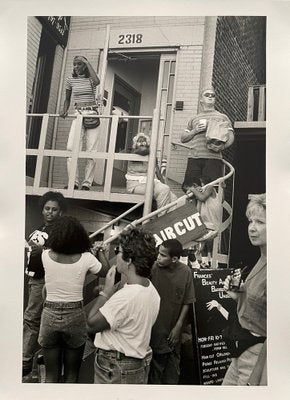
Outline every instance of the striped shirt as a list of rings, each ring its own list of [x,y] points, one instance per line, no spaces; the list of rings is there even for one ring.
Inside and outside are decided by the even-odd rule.
[[[70,76],[66,78],[65,89],[68,90],[72,91],[73,96],[76,104],[80,105],[84,103],[95,103],[96,91],[96,84],[91,78],[87,78],[83,76],[74,77]]]
[[[202,132],[197,134],[188,142],[191,148],[189,152],[189,157],[192,158],[220,159],[222,158],[222,152],[215,152],[211,150],[206,147],[206,131]],[[208,111],[204,111],[200,113],[195,117],[189,121],[187,127],[186,131],[192,131],[197,125],[201,119],[207,119],[207,123],[210,120],[214,120],[217,122],[227,122],[229,131],[233,131],[232,125],[228,117],[224,114],[223,114],[216,110],[210,110]]]

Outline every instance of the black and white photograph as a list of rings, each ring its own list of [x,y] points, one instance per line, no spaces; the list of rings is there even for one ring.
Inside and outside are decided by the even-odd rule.
[[[290,57],[288,48],[290,3],[281,1],[265,1],[265,10],[257,0],[251,8],[238,2],[231,13],[222,2],[208,2],[196,9],[185,0],[180,3],[160,1],[132,9],[130,0],[118,5],[111,1],[99,8],[91,4],[87,8],[51,5],[38,8],[33,0],[26,11],[20,1],[13,6],[5,4],[3,10],[3,92],[8,99],[2,103],[4,126],[1,165],[5,190],[2,204],[4,256],[2,301],[5,331],[2,338],[4,352],[0,394],[4,398],[92,398],[101,395],[109,399],[122,399],[201,396],[205,398],[272,398],[279,385],[281,400],[286,399],[289,388],[289,294],[286,269],[290,260],[287,250],[289,210],[289,138],[284,136],[289,130],[289,79]],[[19,26],[13,21],[16,5],[20,5]]]

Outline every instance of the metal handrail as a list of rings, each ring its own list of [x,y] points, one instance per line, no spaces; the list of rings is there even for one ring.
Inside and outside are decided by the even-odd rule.
[[[193,196],[193,194],[186,194],[168,204],[134,221],[126,226],[123,230],[128,229],[131,225],[131,227],[136,226],[146,221],[147,220],[152,218],[164,211],[165,211],[170,208],[175,206],[179,203],[184,203],[185,200]],[[203,188],[208,188],[206,187],[211,186],[219,184],[230,178],[234,173],[235,171],[233,167],[230,163],[225,160],[220,160],[230,169],[229,173],[203,186]],[[119,236],[120,232],[110,237],[104,241],[104,244],[108,244],[113,241]]]
[[[144,200],[136,204],[114,219],[112,220],[101,228],[96,231],[90,235],[89,236],[91,239],[100,233],[101,233],[110,227],[115,224],[121,219],[139,207],[143,204],[144,204]]]

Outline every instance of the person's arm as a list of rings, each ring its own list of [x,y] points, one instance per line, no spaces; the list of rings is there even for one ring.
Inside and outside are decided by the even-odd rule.
[[[89,72],[90,76],[97,87],[99,85],[100,81],[100,80],[91,64],[90,63],[90,62],[85,59],[83,59],[83,60],[87,67]]]
[[[156,175],[157,179],[159,179],[162,183],[166,183],[164,181],[164,177],[162,176],[160,168],[159,169],[157,158],[156,160]]]
[[[222,314],[224,318],[228,320],[229,312],[219,303],[215,300],[213,300],[211,301],[206,303],[207,310],[209,310],[209,311],[216,307],[218,311]]]
[[[72,91],[68,89],[66,89],[65,102],[64,100],[63,110],[61,114],[60,113],[60,117],[65,118],[67,116],[69,107],[70,106],[71,96]]]
[[[103,291],[100,294],[96,299],[91,309],[88,314],[87,323],[88,321],[89,333],[92,334],[97,332],[101,332],[104,330],[110,329],[110,325],[106,319],[99,310],[110,298],[114,294],[116,290],[114,283],[116,271],[116,265],[110,268],[107,274]]]
[[[44,248],[44,246],[35,244],[32,240],[31,242],[27,243],[29,244],[31,253],[30,254],[30,258],[32,258],[41,254]]]
[[[229,129],[229,137],[227,141],[224,145],[224,149],[228,148],[229,147],[233,144],[235,137],[234,138],[234,133],[232,129]]]
[[[169,335],[167,340],[170,347],[174,347],[179,341],[183,324],[186,316],[188,312],[189,308],[189,304],[184,304],[186,305],[183,305],[176,323],[174,327],[172,329]]]
[[[201,133],[206,131],[206,123],[202,122],[202,123],[199,122],[193,125],[195,126],[191,127],[191,121],[188,125],[187,129],[182,133],[181,137],[181,141],[182,143],[186,143],[193,139],[196,135]]]
[[[98,332],[101,332],[105,330],[110,329],[110,325],[106,319],[99,310],[106,302],[107,298],[102,295],[99,295],[94,302],[92,307],[89,312],[87,317],[88,329],[88,333],[90,334],[94,334]]]
[[[204,189],[205,190],[201,189],[201,190],[197,188],[193,187],[189,187],[188,190],[193,193],[196,199],[202,202],[206,201],[209,198],[213,191],[213,187],[211,186],[209,186]]]
[[[47,296],[47,292],[46,287],[44,284],[42,291],[42,296],[44,302]]]
[[[97,275],[101,277],[105,277],[110,268],[110,264],[108,259],[107,259],[105,250],[106,250],[104,243],[101,241],[95,241],[92,246],[91,249],[92,254],[99,260],[102,265],[102,269],[99,271]]]
[[[225,280],[224,283],[224,289],[229,295],[233,300],[238,301],[239,298],[241,293],[240,292],[232,291],[230,289],[230,283],[232,278],[231,275],[228,275]]]
[[[101,262],[102,266],[102,267],[99,273],[98,272],[98,276],[103,277],[105,277],[107,274],[110,268],[110,265],[105,253],[102,249],[99,249],[97,253],[97,257],[100,262]]]

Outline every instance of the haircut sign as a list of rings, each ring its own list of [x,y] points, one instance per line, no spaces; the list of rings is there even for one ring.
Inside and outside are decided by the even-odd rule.
[[[205,234],[207,230],[201,218],[199,213],[191,203],[187,203],[171,212],[164,215],[145,225],[146,230],[153,232],[156,242],[156,246],[158,246],[164,241],[168,239],[178,239],[183,245],[198,238]]]

